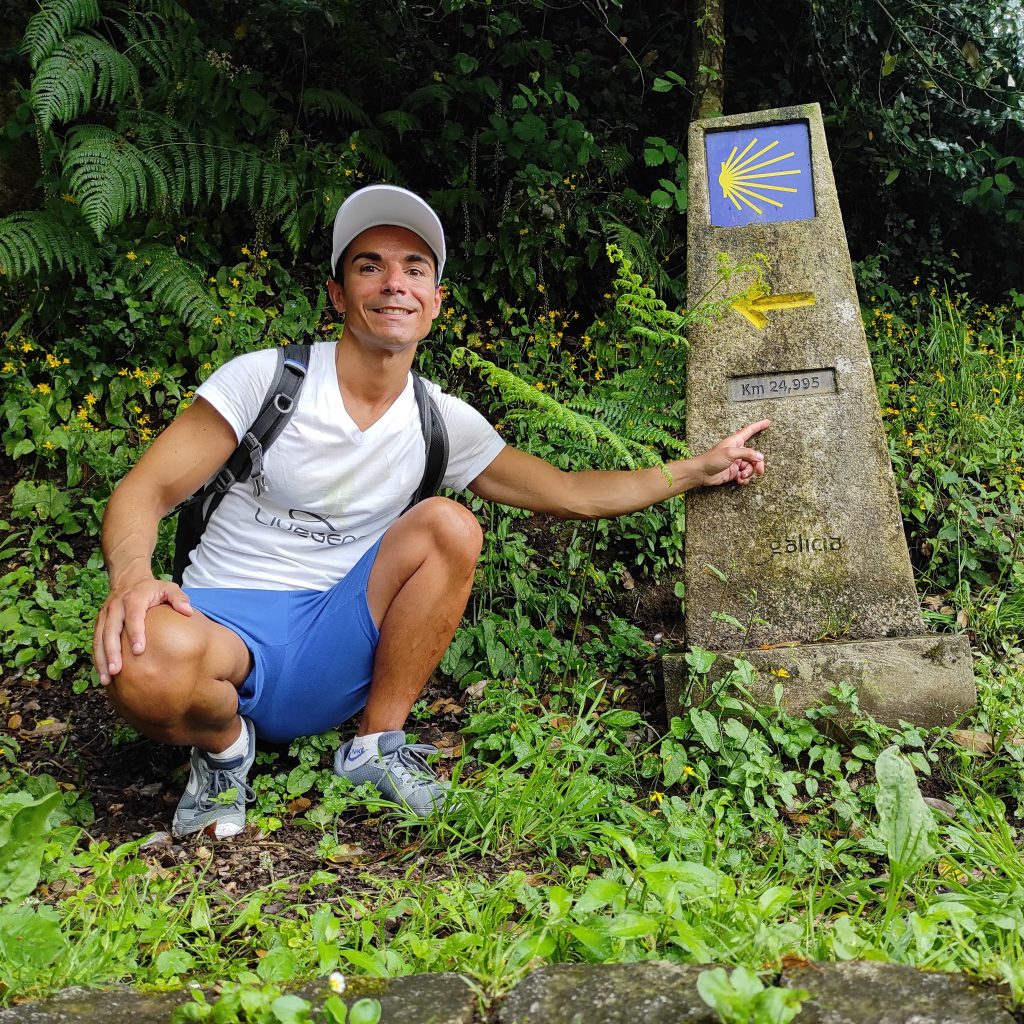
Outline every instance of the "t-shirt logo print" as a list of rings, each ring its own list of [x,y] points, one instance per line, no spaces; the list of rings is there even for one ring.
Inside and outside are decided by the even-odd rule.
[[[293,534],[298,537],[308,538],[315,543],[333,546],[350,543],[357,539],[355,535],[349,534],[342,535],[327,517],[315,512],[298,509],[289,509],[290,522],[286,522],[279,517],[267,511],[261,506],[256,506],[254,518],[257,523]],[[320,530],[300,525],[303,523],[318,524],[325,528]]]

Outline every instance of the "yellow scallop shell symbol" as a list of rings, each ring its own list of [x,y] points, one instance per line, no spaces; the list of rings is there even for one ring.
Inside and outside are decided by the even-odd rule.
[[[794,157],[795,153],[791,152],[757,162],[779,144],[777,139],[748,157],[747,155],[759,142],[755,136],[742,151],[737,154],[738,146],[733,147],[728,159],[722,163],[718,182],[725,198],[731,201],[739,211],[742,203],[761,216],[764,212],[755,201],[783,208],[783,203],[766,192],[797,193],[797,188],[767,183],[765,179],[801,174],[800,168],[766,171],[762,169]]]

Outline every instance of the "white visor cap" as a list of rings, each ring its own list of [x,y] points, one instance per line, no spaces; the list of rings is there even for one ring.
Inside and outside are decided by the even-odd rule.
[[[332,275],[336,277],[337,264],[347,246],[361,233],[370,228],[385,225],[393,225],[407,229],[418,235],[432,250],[437,262],[437,281],[440,282],[446,257],[446,249],[442,225],[436,213],[422,198],[408,190],[393,185],[377,184],[364,187],[351,194],[340,207],[335,217],[331,263]]]

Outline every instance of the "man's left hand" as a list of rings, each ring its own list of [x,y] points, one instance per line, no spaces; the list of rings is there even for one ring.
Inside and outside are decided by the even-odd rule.
[[[730,482],[745,485],[765,473],[764,454],[746,445],[753,436],[770,427],[771,421],[766,419],[749,424],[724,439],[695,459],[700,471],[699,486],[714,486]]]

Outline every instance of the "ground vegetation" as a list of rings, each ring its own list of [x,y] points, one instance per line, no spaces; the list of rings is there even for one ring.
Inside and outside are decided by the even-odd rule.
[[[865,7],[859,19],[790,10],[792,31],[778,47],[758,9],[720,4],[722,97],[727,111],[818,99],[825,107],[902,510],[928,626],[971,635],[980,705],[952,729],[887,728],[861,715],[855,693],[840,688],[805,718],[750,701],[751,668],[740,665],[698,706],[663,707],[656,678],[657,654],[677,640],[686,510],[681,499],[615,522],[573,526],[474,503],[488,534],[469,613],[410,726],[434,744],[461,797],[426,827],[329,772],[336,733],[260,751],[250,829],[235,843],[173,843],[164,831],[186,771],[183,752],[146,743],[112,716],[88,664],[92,617],[106,590],[96,533],[109,490],[215,366],[252,347],[336,336],[344,328],[325,306],[326,223],[356,185],[381,177],[423,190],[446,216],[452,252],[446,302],[419,369],[482,406],[510,441],[566,466],[648,464],[683,450],[686,329],[756,281],[760,267],[722,265],[717,291],[684,308],[686,174],[695,15],[664,4],[497,5],[451,0],[429,7],[266,1],[248,6],[49,0],[6,25],[1,60],[15,83],[3,101],[0,338],[0,656],[0,1001],[37,996],[66,985],[219,983],[255,1020],[306,1013],[278,989],[294,976],[460,970],[476,981],[483,1006],[539,962],[668,959],[730,966],[704,981],[709,1000],[793,1008],[771,992],[775,971],[791,959],[881,958],[974,974],[1024,1001],[1020,840],[1024,802],[1024,414],[1024,297],[1013,286],[1019,267],[1020,112],[1011,35],[993,10],[945,5],[939,34],[922,7]],[[715,656],[689,653],[695,691]],[[166,569],[172,529],[168,523],[157,556]]]

